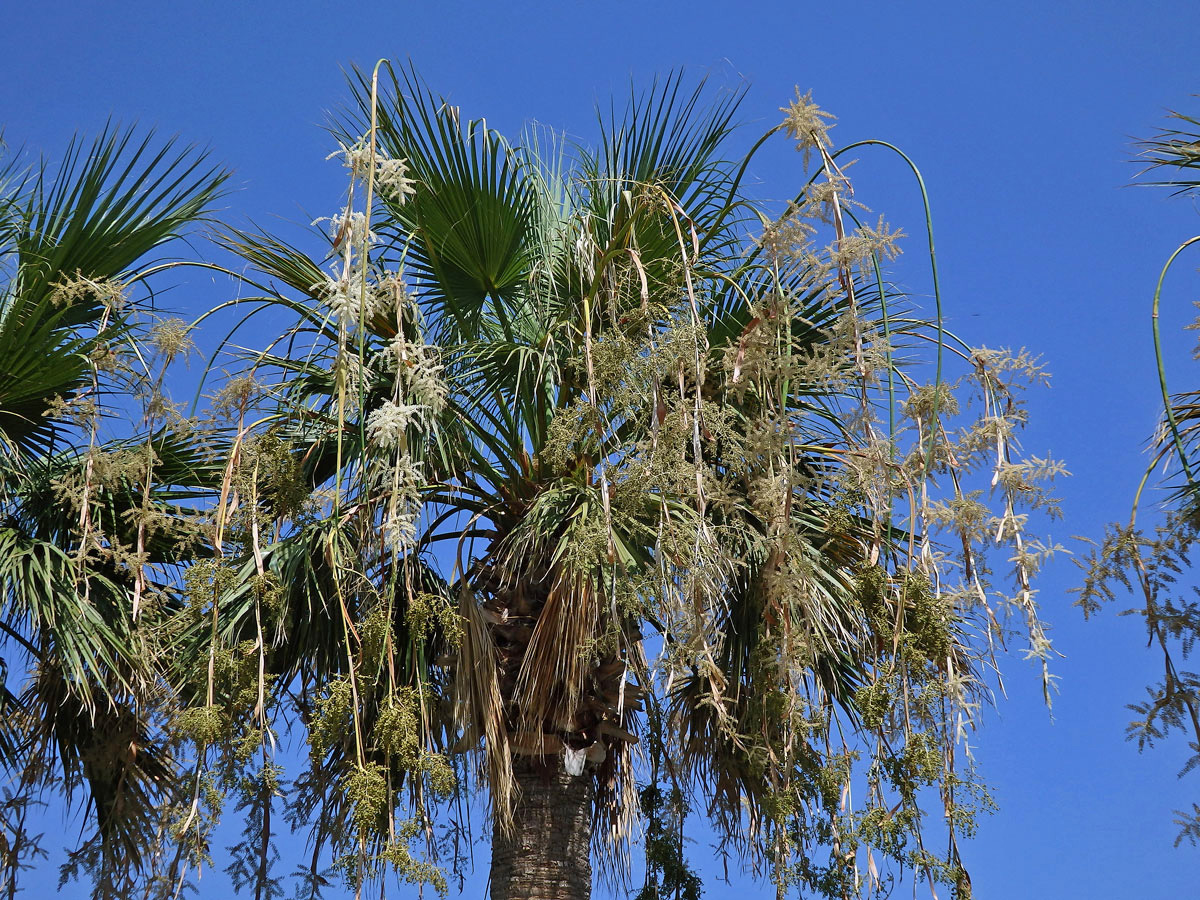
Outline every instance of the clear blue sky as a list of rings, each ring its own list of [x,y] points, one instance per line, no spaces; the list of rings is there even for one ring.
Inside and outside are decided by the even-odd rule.
[[[1035,399],[1026,449],[1064,458],[1075,476],[1062,485],[1066,515],[1053,536],[1098,535],[1106,521],[1125,517],[1157,416],[1147,308],[1158,269],[1178,241],[1200,230],[1196,209],[1159,191],[1124,187],[1134,175],[1131,140],[1151,134],[1168,106],[1200,111],[1199,2],[1188,2],[800,2],[538,2],[213,2],[9,1],[0,20],[0,125],[8,142],[55,155],[75,130],[97,131],[111,115],[203,143],[237,172],[229,214],[269,223],[276,216],[305,223],[333,209],[344,182],[320,123],[346,96],[339,67],[410,56],[434,89],[509,134],[533,118],[585,139],[592,134],[593,102],[674,67],[750,83],[747,137],[774,124],[797,84],[839,117],[837,141],[879,137],[901,145],[921,166],[931,190],[943,284],[951,325],[975,344],[1030,347],[1049,362],[1055,386]],[[1200,773],[1177,780],[1184,748],[1170,745],[1142,756],[1122,738],[1128,710],[1157,666],[1133,620],[1108,616],[1085,626],[1066,591],[1079,579],[1066,557],[1042,579],[1040,600],[1062,653],[1053,724],[1041,704],[1035,672],[1014,656],[1006,668],[1009,696],[973,743],[1000,806],[966,853],[979,898],[1196,897],[1198,849],[1173,849],[1172,811],[1200,798]],[[859,196],[911,234],[920,234],[919,198],[894,160],[866,157],[857,168]],[[1200,285],[1193,266],[1184,265],[1168,284],[1165,318],[1175,388],[1195,387],[1189,338],[1179,333]],[[782,144],[755,166],[770,193],[790,195],[800,179],[796,155]],[[194,309],[227,297],[227,285],[183,289],[174,296]],[[914,239],[904,279],[917,297],[930,291]],[[770,894],[765,887],[748,892],[708,880],[707,898]],[[207,877],[203,896],[224,895]],[[482,876],[466,895],[482,895]]]

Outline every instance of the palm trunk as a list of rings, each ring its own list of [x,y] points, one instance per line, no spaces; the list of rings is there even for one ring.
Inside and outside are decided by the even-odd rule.
[[[559,758],[555,756],[540,760],[518,757],[513,760],[514,783],[521,793],[514,809],[512,834],[505,836],[498,827],[494,829],[491,868],[491,900],[589,900],[591,892],[590,850],[593,779],[590,773],[575,777],[566,773]]]

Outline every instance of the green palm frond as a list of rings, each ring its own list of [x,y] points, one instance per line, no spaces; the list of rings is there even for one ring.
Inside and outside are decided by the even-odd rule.
[[[9,449],[35,453],[48,451],[55,441],[55,426],[46,416],[53,400],[71,400],[92,377],[91,353],[125,338],[129,326],[123,316],[108,309],[137,275],[133,265],[206,214],[218,196],[227,173],[207,163],[205,155],[168,141],[158,146],[151,134],[138,140],[133,131],[110,128],[88,146],[80,139],[71,143],[59,168],[38,165],[13,186],[6,208],[7,238],[0,255],[11,255],[11,280],[0,296],[0,434]]]
[[[1142,142],[1140,156],[1148,162],[1146,172],[1164,170],[1176,170],[1175,174],[1167,174],[1164,180],[1143,183],[1174,188],[1176,194],[1191,193],[1200,188],[1200,175],[1192,174],[1200,169],[1200,119],[1177,112],[1171,112],[1169,117],[1180,123],[1172,127],[1161,129],[1153,139]]]
[[[405,249],[408,267],[425,292],[435,318],[451,337],[473,334],[489,313],[484,308],[493,300],[492,315],[504,316],[506,307],[515,304],[531,263],[530,236],[535,209],[534,187],[529,174],[508,143],[481,120],[461,121],[458,109],[432,94],[412,68],[387,68],[388,79],[378,107],[378,139],[381,150],[408,163],[416,194],[402,204],[386,192],[381,196],[391,215],[384,232]],[[359,109],[340,126],[346,144],[358,142],[370,123],[370,78],[355,69],[349,81]]]
[[[299,293],[311,296],[326,277],[319,263],[304,252],[276,237],[260,231],[251,231],[227,227],[217,233],[216,238],[219,244],[255,265],[266,276],[276,278]],[[303,312],[307,307],[296,307],[295,312]]]
[[[154,253],[208,215],[227,176],[194,149],[110,126],[94,142],[72,141],[61,164],[3,169],[0,225],[0,400],[0,658],[21,687],[4,697],[9,716],[0,739],[0,763],[30,790],[62,791],[70,803],[85,788],[92,829],[85,828],[76,856],[118,881],[141,867],[158,830],[161,807],[175,795],[175,763],[159,736],[162,709],[170,704],[156,655],[158,631],[172,606],[172,568],[195,552],[195,503],[211,493],[221,474],[198,437],[166,429],[103,439],[98,433],[100,419],[137,416],[132,389],[150,386],[138,372],[151,357],[142,315],[151,311],[144,279]]]
[[[70,143],[57,170],[38,166],[19,190],[19,230],[15,241],[19,262],[13,302],[15,307],[38,305],[61,281],[79,278],[97,281],[123,277],[134,264],[207,214],[229,174],[208,161],[207,155],[173,141],[158,142],[151,132],[140,138],[131,130],[109,127],[89,145],[79,138]],[[76,325],[97,319],[101,311],[97,302],[74,303],[67,324]]]
[[[582,151],[581,162],[589,221],[595,230],[595,242],[602,248],[624,247],[635,251],[651,285],[677,282],[681,253],[690,254],[693,239],[701,244],[702,258],[711,260],[737,245],[742,216],[730,215],[729,196],[733,182],[733,170],[725,155],[725,143],[734,130],[734,118],[744,93],[740,88],[712,98],[704,80],[687,91],[681,71],[640,95],[632,90],[623,113],[614,107],[600,114],[601,142],[596,151]],[[645,208],[641,215],[636,215],[635,207]]]
[[[591,181],[589,190],[593,215],[606,222],[623,194],[650,186],[660,188],[682,208],[703,231],[713,215],[723,212],[730,183],[724,144],[735,127],[733,121],[744,94],[744,88],[728,91],[712,101],[704,78],[692,90],[685,89],[683,72],[678,72],[639,95],[632,87],[625,109],[619,114],[614,106],[599,116],[601,143],[594,153],[584,153],[583,169]]]

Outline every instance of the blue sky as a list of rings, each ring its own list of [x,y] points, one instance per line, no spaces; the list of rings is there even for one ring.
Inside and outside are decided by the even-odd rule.
[[[1159,267],[1176,244],[1200,230],[1192,203],[1131,186],[1133,140],[1151,134],[1168,107],[1200,111],[1200,63],[1195,54],[1200,4],[1189,2],[894,3],[712,2],[388,2],[13,2],[4,9],[0,38],[0,126],[8,143],[55,155],[76,129],[95,133],[110,118],[146,124],[203,144],[236,171],[230,218],[306,223],[335,209],[345,180],[321,123],[347,96],[339,67],[410,56],[432,87],[508,134],[535,119],[585,140],[593,133],[593,103],[674,67],[751,87],[742,109],[747,141],[775,123],[797,84],[840,118],[833,136],[840,144],[874,136],[900,145],[917,161],[930,185],[949,323],[972,343],[1029,348],[1046,358],[1054,387],[1035,396],[1025,448],[1065,459],[1074,476],[1061,486],[1066,515],[1053,536],[1076,550],[1072,534],[1099,535],[1105,522],[1126,517],[1157,416],[1148,304]],[[1006,666],[1008,697],[973,740],[984,776],[992,785],[1001,811],[984,822],[967,855],[978,897],[1091,898],[1194,895],[1197,848],[1173,849],[1172,811],[1200,797],[1200,774],[1177,780],[1184,748],[1168,745],[1142,756],[1122,738],[1129,711],[1158,664],[1132,619],[1107,614],[1086,626],[1067,592],[1080,578],[1065,556],[1042,579],[1040,600],[1061,653],[1053,723],[1042,705],[1035,672],[1014,655]],[[920,199],[898,162],[864,154],[856,170],[858,197],[912,234],[920,234]],[[1168,281],[1163,318],[1174,388],[1194,386],[1189,337],[1181,332],[1200,287],[1191,258]],[[781,142],[754,164],[766,195],[789,196],[801,179],[796,155]],[[173,296],[190,311],[229,297],[227,284],[192,283]],[[919,300],[931,291],[915,239],[900,277]],[[710,880],[706,897],[731,897],[735,889]],[[481,895],[482,878],[466,894]]]

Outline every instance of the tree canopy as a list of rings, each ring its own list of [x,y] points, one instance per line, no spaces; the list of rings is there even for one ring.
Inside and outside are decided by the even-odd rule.
[[[216,226],[216,244],[244,261],[235,295],[187,326],[171,320],[142,332],[133,318],[145,254],[208,209],[222,174],[108,135],[78,180],[72,168],[11,183],[0,233],[15,258],[0,314],[0,340],[62,362],[33,374],[7,360],[0,375],[0,437],[18,451],[4,470],[0,556],[6,660],[22,658],[28,673],[0,748],[20,783],[89,788],[95,832],[71,858],[100,896],[174,896],[213,858],[212,829],[228,807],[247,823],[226,868],[236,885],[262,899],[284,895],[277,839],[282,828],[308,834],[308,853],[297,871],[299,896],[318,896],[340,876],[357,891],[392,875],[445,892],[472,810],[485,809],[493,837],[492,897],[518,896],[540,877],[579,897],[599,874],[626,884],[634,839],[644,840],[640,898],[699,896],[683,845],[689,815],[707,816],[731,858],[777,885],[832,897],[884,895],[901,871],[970,894],[958,842],[990,802],[965,753],[964,738],[991,697],[986,674],[1014,635],[1045,668],[1052,651],[1036,609],[1033,577],[1053,549],[1026,532],[1030,514],[1056,514],[1048,483],[1062,464],[1019,454],[1023,388],[1046,377],[1027,353],[972,347],[943,328],[928,197],[924,197],[937,310],[925,314],[888,279],[901,235],[857,203],[845,171],[852,154],[899,153],[883,141],[835,147],[830,116],[798,91],[779,124],[752,142],[735,125],[740,94],[670,76],[599,113],[596,142],[577,146],[542,128],[509,140],[430,91],[411,69],[384,65],[349,77],[352,102],[331,128],[350,181],[345,208],[320,223],[316,251],[261,230]],[[174,408],[150,353],[167,363],[194,341],[212,347],[207,414]],[[801,150],[789,204],[766,203],[747,187],[755,153],[781,139]],[[146,429],[111,442],[98,437],[99,400],[126,412],[142,397]],[[569,839],[520,844],[535,813]],[[11,885],[32,847],[15,839],[4,850]],[[17,835],[25,798],[16,794],[5,809]],[[307,761],[280,748],[303,738]]]

